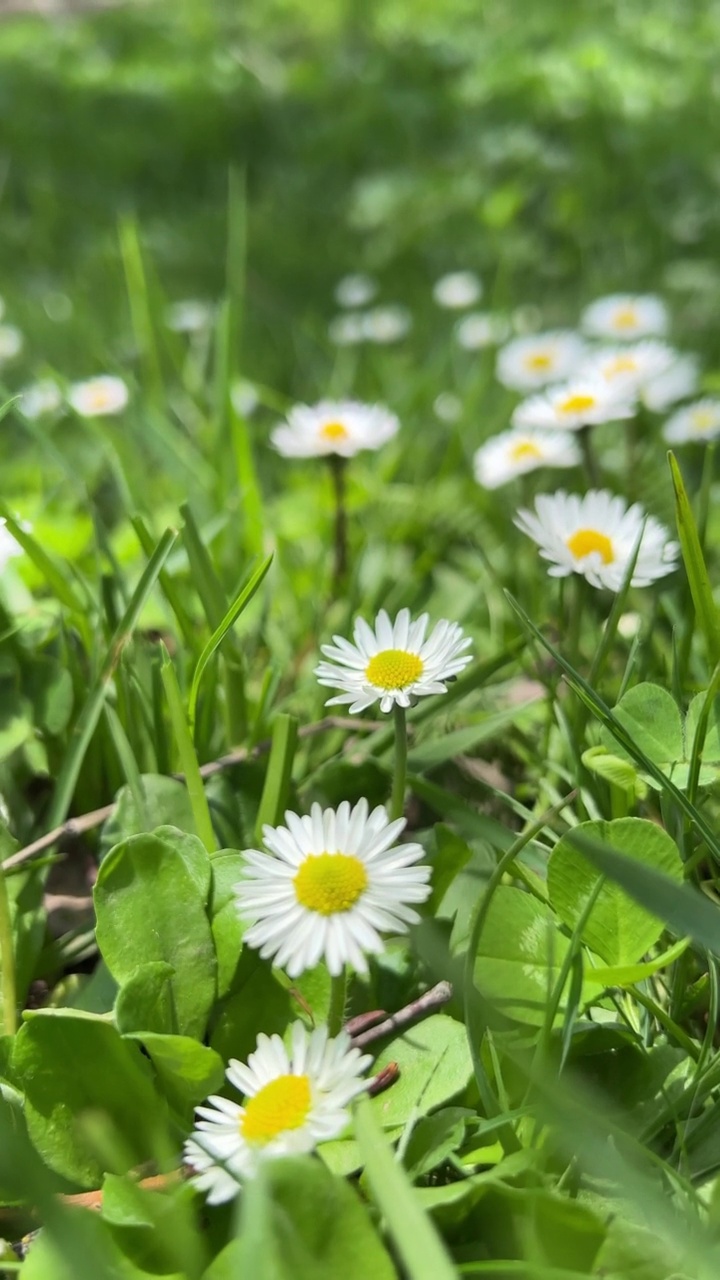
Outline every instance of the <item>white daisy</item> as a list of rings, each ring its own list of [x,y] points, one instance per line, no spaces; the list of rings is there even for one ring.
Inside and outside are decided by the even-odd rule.
[[[247,1065],[231,1058],[225,1074],[229,1083],[245,1097],[243,1106],[216,1094],[197,1110],[198,1121],[184,1148],[184,1160],[194,1169],[193,1184],[207,1195],[208,1204],[219,1204],[236,1197],[243,1181],[253,1176],[261,1160],[311,1152],[318,1144],[338,1137],[348,1125],[350,1104],[369,1084],[361,1078],[373,1059],[353,1047],[345,1032],[330,1040],[324,1026],[309,1032],[297,1021],[290,1028],[291,1048],[289,1053],[279,1035],[259,1034],[255,1051],[249,1055]]]
[[[126,407],[129,397],[128,388],[123,380],[114,376],[104,375],[73,384],[68,393],[69,403],[78,414],[84,417],[96,417],[120,413]]]
[[[561,385],[550,388],[521,402],[513,412],[511,420],[513,427],[520,428],[578,430],[586,426],[631,417],[634,411],[629,392],[599,378],[578,377]]]
[[[357,345],[365,341],[365,332],[364,315],[360,312],[351,312],[334,317],[330,322],[328,328],[328,338],[334,345],[341,346]]]
[[[15,358],[21,351],[23,344],[23,336],[19,329],[11,325],[0,325],[0,361],[6,361]]]
[[[716,439],[720,434],[720,399],[704,398],[675,412],[666,422],[663,429],[663,437],[668,443],[678,444]]]
[[[335,290],[335,299],[339,306],[346,308],[356,308],[366,306],[376,294],[378,286],[373,278],[366,274],[358,273],[345,276],[337,284]]]
[[[521,475],[543,466],[571,467],[581,464],[581,454],[574,437],[567,432],[510,430],[491,438],[477,450],[474,456],[474,472],[477,482],[487,489],[494,489]]]
[[[652,516],[646,516],[639,504],[627,507],[624,499],[605,490],[591,490],[582,496],[561,492],[537,496],[534,511],[519,510],[515,524],[538,544],[542,558],[551,562],[549,575],[563,578],[574,572],[583,575],[592,586],[618,591],[622,584],[630,561],[642,532],[642,538],[632,580],[632,586],[645,586],[674,570],[679,547],[669,540],[666,528]]]
[[[678,359],[677,353],[667,344],[658,340],[650,339],[618,347],[602,348],[590,354],[578,370],[579,376],[596,377],[605,382],[619,393],[627,392],[629,398],[633,398],[653,379],[667,371]]]
[[[62,403],[62,393],[56,382],[51,379],[42,379],[36,383],[29,385],[20,392],[20,399],[17,406],[24,417],[31,420],[53,412],[59,408]]]
[[[454,332],[455,339],[460,347],[466,350],[480,350],[504,341],[508,335],[509,327],[507,319],[503,316],[492,313],[470,312],[457,322]]]
[[[360,712],[379,700],[382,712],[388,713],[395,703],[406,709],[416,697],[446,692],[446,683],[457,676],[472,659],[463,652],[471,643],[457,624],[442,619],[436,624],[429,636],[425,638],[429,617],[426,612],[412,623],[409,609],[403,608],[392,623],[386,611],[379,610],[374,631],[364,619],[357,618],[354,628],[354,644],[337,635],[333,636],[334,644],[321,646],[322,653],[333,661],[320,663],[314,671],[321,685],[342,690],[340,694],[328,700],[325,706],[349,704],[350,714]]]
[[[380,306],[364,313],[363,318],[363,337],[369,342],[381,345],[392,344],[406,336],[412,325],[412,319],[407,309],[397,305]]]
[[[296,405],[288,412],[287,421],[272,430],[271,439],[276,449],[286,457],[314,457],[332,454],[347,458],[362,450],[376,450],[396,434],[400,425],[397,416],[381,405],[368,405],[353,401],[323,401],[314,406]]]
[[[433,288],[433,298],[439,306],[449,309],[463,309],[474,305],[480,298],[482,294],[482,285],[476,274],[470,271],[458,271],[444,275],[437,280]]]
[[[700,383],[700,363],[695,355],[680,355],[668,369],[649,380],[642,390],[642,399],[647,408],[656,412],[663,412],[679,401],[694,395],[698,392]]]
[[[352,808],[346,800],[334,811],[313,803],[309,817],[285,812],[286,826],[262,828],[265,851],[245,850],[246,866],[242,880],[234,887],[239,918],[251,922],[242,940],[294,978],[324,960],[332,976],[340,974],[346,963],[362,974],[367,971],[366,955],[384,951],[381,933],[402,933],[420,918],[410,903],[423,903],[429,895],[430,867],[412,865],[425,855],[420,844],[395,845],[406,820],[389,821],[385,808],[379,805],[371,814],[364,798]]]
[[[499,381],[508,388],[520,391],[529,391],[569,377],[576,369],[584,353],[584,343],[578,335],[570,331],[556,331],[514,338],[499,350],[497,358],[496,371]]]
[[[199,300],[183,300],[172,304],[166,309],[165,317],[168,328],[178,333],[193,333],[209,328],[213,321],[214,309],[210,302]]]
[[[654,295],[641,295],[619,294],[599,298],[586,308],[581,317],[581,327],[588,334],[598,338],[630,340],[652,336],[664,336],[668,327],[668,317],[665,305],[661,299]]]

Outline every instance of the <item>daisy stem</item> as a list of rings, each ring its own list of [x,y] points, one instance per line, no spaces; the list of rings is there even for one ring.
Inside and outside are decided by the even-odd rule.
[[[336,455],[329,455],[329,463],[333,486],[335,509],[334,542],[333,595],[340,594],[347,572],[348,564],[346,494],[346,459]]]
[[[0,963],[2,975],[2,1007],[3,1029],[5,1035],[14,1035],[17,1029],[16,990],[16,979],[10,904],[5,874],[0,870]]]
[[[339,974],[331,978],[330,1004],[328,1014],[328,1034],[330,1038],[336,1037],[343,1027],[345,1017],[347,990],[347,971],[344,965]]]
[[[391,822],[403,817],[405,792],[407,759],[407,729],[405,708],[395,703],[393,710],[395,733],[395,753],[394,772],[390,805],[390,816]]]
[[[590,438],[592,427],[584,426],[578,431],[580,448],[582,453],[585,470],[590,484],[595,488],[599,488],[601,484],[600,472],[597,460]]]

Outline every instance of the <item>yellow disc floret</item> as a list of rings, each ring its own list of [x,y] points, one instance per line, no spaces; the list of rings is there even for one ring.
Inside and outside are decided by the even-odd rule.
[[[569,538],[566,544],[572,555],[578,559],[582,559],[592,553],[599,553],[604,564],[609,564],[613,562],[615,557],[611,539],[601,532],[591,529],[580,529]]]
[[[510,454],[512,461],[519,462],[532,458],[537,459],[542,458],[542,451],[536,444],[530,441],[522,441],[511,447]]]
[[[717,422],[717,418],[715,414],[709,410],[705,409],[701,409],[693,411],[692,418],[693,427],[700,432],[708,431],[715,426]]]
[[[264,1144],[286,1131],[298,1129],[304,1124],[311,1107],[311,1094],[309,1078],[304,1075],[287,1074],[278,1077],[261,1088],[247,1103],[240,1122],[241,1134],[248,1142]]]
[[[634,308],[629,307],[618,310],[615,314],[612,322],[615,328],[620,329],[627,329],[634,328],[637,324],[637,314]]]
[[[538,352],[528,355],[525,359],[525,367],[532,371],[542,372],[551,369],[553,362],[552,357],[546,353]]]
[[[378,653],[371,658],[365,670],[365,676],[369,683],[385,690],[404,689],[419,679],[423,672],[424,666],[419,656],[399,649],[388,649]]]
[[[637,361],[634,357],[627,355],[622,355],[614,358],[605,368],[605,376],[609,379],[624,373],[634,373],[637,369]]]
[[[334,441],[345,440],[348,436],[348,431],[345,425],[338,421],[332,421],[323,425],[320,429],[320,434],[323,439]]]
[[[322,915],[327,916],[348,911],[352,908],[368,885],[367,871],[361,860],[352,855],[324,853],[306,856],[294,879],[294,884],[297,900],[303,906]]]
[[[576,394],[570,396],[558,406],[561,412],[571,414],[575,414],[582,413],[593,408],[596,403],[596,398],[589,394]]]

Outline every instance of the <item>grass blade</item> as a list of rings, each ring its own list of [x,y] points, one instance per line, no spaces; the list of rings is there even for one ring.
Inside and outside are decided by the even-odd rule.
[[[297,740],[298,720],[285,712],[276,717],[273,728],[272,742],[265,782],[257,815],[256,832],[259,839],[265,824],[275,825],[280,821],[287,805],[293,763]]]
[[[218,847],[211,821],[210,812],[198,763],[183,704],[180,690],[173,665],[166,648],[162,646],[161,675],[167,700],[174,736],[198,834],[208,851],[212,852]]]
[[[674,455],[670,450],[668,457],[675,495],[676,519],[681,550],[697,620],[704,637],[710,669],[714,669],[720,660],[720,615],[714,601],[699,537],[691,507],[680,470]]]

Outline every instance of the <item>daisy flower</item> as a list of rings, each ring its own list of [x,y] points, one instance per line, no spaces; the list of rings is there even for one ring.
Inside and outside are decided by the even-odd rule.
[[[555,331],[514,338],[499,350],[497,358],[496,373],[500,382],[511,390],[528,391],[568,378],[575,370],[584,353],[584,343],[578,335],[570,331]]]
[[[348,1125],[350,1104],[368,1085],[362,1077],[373,1059],[352,1046],[349,1036],[343,1032],[332,1040],[323,1026],[309,1033],[299,1021],[291,1026],[289,1052],[279,1035],[260,1034],[246,1064],[231,1058],[226,1071],[226,1079],[244,1098],[243,1106],[217,1094],[209,1098],[204,1106],[198,1108],[196,1126],[184,1147],[184,1160],[194,1171],[192,1183],[205,1194],[209,1204],[219,1204],[236,1197],[243,1181],[253,1176],[262,1160],[311,1152],[318,1144],[338,1137]]]
[[[348,346],[360,344],[365,341],[365,334],[364,315],[359,312],[350,312],[350,313],[338,315],[331,320],[328,326],[328,337],[333,344],[339,346]]]
[[[366,341],[381,345],[392,344],[406,336],[412,325],[412,319],[407,309],[397,305],[388,305],[374,308],[363,315],[363,335]]]
[[[332,454],[347,458],[362,450],[375,450],[394,436],[399,428],[399,419],[382,405],[367,405],[354,401],[323,401],[314,406],[296,405],[289,411],[286,422],[275,428],[271,435],[272,444],[285,457],[317,457]]]
[[[463,309],[474,305],[482,295],[482,285],[476,274],[470,271],[459,271],[445,274],[437,280],[433,288],[433,298],[439,306],[449,309]]]
[[[665,440],[670,443],[677,444],[700,441],[705,442],[717,438],[720,434],[720,400],[708,398],[704,398],[675,412],[666,422],[662,433]]]
[[[528,428],[572,430],[632,416],[634,409],[629,392],[597,377],[578,377],[572,380],[533,396],[520,403],[513,412],[511,421],[515,428]]]
[[[429,616],[426,612],[412,623],[409,609],[401,609],[393,624],[384,609],[377,614],[374,631],[362,617],[355,621],[354,644],[335,634],[333,645],[321,645],[321,652],[332,661],[320,663],[314,671],[321,685],[342,690],[338,695],[327,700],[326,706],[348,704],[351,715],[360,712],[379,700],[382,713],[390,712],[394,704],[407,708],[415,697],[446,692],[446,683],[456,677],[472,659],[463,652],[471,643],[456,623],[440,620],[426,639]]]
[[[11,325],[0,325],[0,361],[6,361],[15,358],[21,351],[23,344],[23,336],[19,329]]]
[[[358,273],[345,276],[337,284],[335,290],[335,299],[338,305],[344,308],[356,308],[366,306],[377,293],[377,282],[367,274]]]
[[[669,368],[649,380],[642,389],[642,399],[647,408],[656,412],[663,412],[679,401],[698,393],[700,381],[700,367],[698,358],[693,355],[680,355]]]
[[[550,562],[549,575],[562,578],[574,572],[583,575],[592,586],[617,592],[621,587],[639,539],[640,545],[632,580],[632,586],[644,586],[673,571],[678,552],[678,544],[670,541],[665,527],[652,516],[646,516],[639,504],[627,507],[624,499],[604,490],[591,490],[581,497],[561,491],[536,497],[534,513],[522,508],[515,518],[516,525],[537,543],[542,558]]]
[[[84,417],[96,417],[120,413],[126,407],[129,397],[128,388],[123,380],[115,376],[106,375],[73,384],[68,392],[68,400],[75,412]]]
[[[667,343],[650,339],[630,345],[601,349],[591,354],[583,363],[578,371],[581,376],[596,377],[605,382],[619,393],[626,392],[630,398],[639,393],[649,381],[666,372],[678,359],[677,353]]]
[[[20,399],[17,406],[24,417],[31,420],[53,412],[59,408],[62,403],[62,394],[58,385],[51,379],[44,379],[28,386],[20,392]]]
[[[182,300],[169,305],[165,314],[166,325],[173,331],[180,333],[195,333],[208,328],[213,321],[214,309],[209,302],[198,300]]]
[[[505,340],[508,334],[508,322],[503,316],[491,313],[471,312],[458,321],[454,331],[455,340],[464,350],[480,350]]]
[[[239,918],[251,922],[242,939],[294,978],[324,960],[331,975],[338,976],[348,963],[359,973],[367,972],[366,954],[380,954],[384,948],[380,932],[403,932],[420,918],[410,903],[423,903],[430,894],[428,866],[413,866],[425,853],[417,843],[395,844],[406,823],[403,817],[390,823],[384,806],[369,812],[368,802],[362,798],[352,809],[346,800],[334,811],[313,803],[309,817],[285,812],[285,826],[263,828],[264,851],[248,850],[243,853],[247,864],[242,880],[233,887]]]
[[[582,458],[575,439],[566,432],[510,430],[491,438],[476,451],[473,462],[475,478],[479,484],[488,489],[494,489],[521,475],[543,466],[573,467],[580,464]]]
[[[605,339],[633,340],[638,338],[664,335],[668,327],[668,317],[665,305],[661,299],[654,295],[641,295],[619,294],[599,298],[586,308],[581,317],[581,328],[590,335]]]

